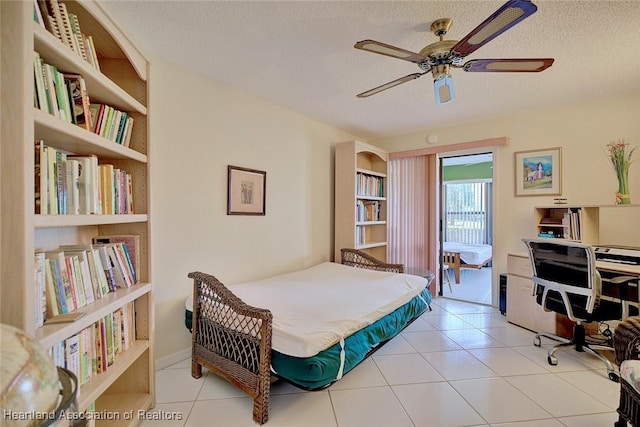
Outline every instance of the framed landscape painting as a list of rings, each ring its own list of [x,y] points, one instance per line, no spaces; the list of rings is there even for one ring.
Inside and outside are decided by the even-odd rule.
[[[228,176],[227,215],[265,215],[266,199],[266,172],[262,171],[234,166],[228,165]]]
[[[515,152],[515,196],[561,195],[561,147],[547,149]]]

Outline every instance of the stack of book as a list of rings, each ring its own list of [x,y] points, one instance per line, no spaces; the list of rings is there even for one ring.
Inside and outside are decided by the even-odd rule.
[[[356,188],[356,193],[358,196],[379,197],[384,197],[384,185],[385,179],[381,177],[361,173],[357,173]]]
[[[106,139],[129,148],[133,128],[134,118],[127,113],[105,104],[91,103],[84,77],[79,74],[62,72],[55,66],[44,62],[38,52],[34,50],[34,107],[53,115],[69,123],[75,124]]]
[[[126,147],[130,146],[131,135],[133,126],[134,118],[127,113],[113,108],[105,104],[90,104],[90,109],[93,120],[91,131],[109,140]]]
[[[366,201],[358,200],[356,203],[356,220],[360,222],[363,221],[380,221],[381,215],[381,206],[380,202],[376,201]]]
[[[50,348],[49,352],[56,365],[72,371],[78,379],[80,385],[86,384],[91,378],[108,370],[122,352],[128,350],[136,338],[135,334],[134,303],[130,302],[105,316],[90,326],[84,329],[77,334],[59,342]]]
[[[129,288],[139,281],[140,238],[136,235],[96,236],[93,244],[79,245],[64,245],[53,251],[36,251],[34,269],[36,280],[36,325],[69,321],[73,321],[82,315],[81,308],[120,288]]]
[[[34,145],[35,149],[34,205],[36,214],[51,215],[92,215],[133,214],[133,188],[132,175],[125,170],[118,168],[111,164],[98,164],[98,158],[94,155],[72,155],[47,145],[41,140],[37,140]]]
[[[34,0],[34,21],[51,33],[75,53],[97,69],[100,70],[97,53],[94,45],[92,36],[85,35],[81,30],[79,21],[77,15],[68,12],[65,4],[56,0]]]

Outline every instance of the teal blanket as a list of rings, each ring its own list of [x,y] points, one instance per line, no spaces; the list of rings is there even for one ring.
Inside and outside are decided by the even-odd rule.
[[[347,373],[362,361],[377,347],[395,336],[412,321],[426,311],[431,301],[431,294],[427,288],[421,294],[386,316],[344,339],[344,346],[345,358],[343,370],[343,374]],[[304,358],[294,357],[272,350],[271,367],[279,377],[301,388],[308,389],[318,389],[329,385],[337,379],[341,363],[341,345],[338,343],[312,357]]]

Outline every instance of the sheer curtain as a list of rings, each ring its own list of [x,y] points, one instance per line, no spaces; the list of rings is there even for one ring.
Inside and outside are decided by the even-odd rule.
[[[388,253],[389,262],[396,263],[403,263],[408,268],[428,269],[435,272],[436,259],[435,248],[436,235],[435,222],[435,195],[436,191],[435,178],[436,174],[435,155],[391,158],[389,164],[388,220],[389,224]]]

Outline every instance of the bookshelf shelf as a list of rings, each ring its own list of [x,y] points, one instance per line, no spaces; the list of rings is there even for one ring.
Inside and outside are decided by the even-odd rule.
[[[139,425],[138,411],[145,411],[155,406],[154,359],[154,305],[151,272],[149,174],[149,158],[148,61],[95,0],[45,0],[41,2],[21,1],[0,1],[2,91],[0,95],[2,110],[0,125],[0,166],[3,176],[0,186],[0,233],[3,249],[0,253],[0,321],[23,330],[34,337],[54,356],[70,357],[62,347],[71,342],[89,344],[90,353],[97,348],[104,330],[112,330],[112,341],[103,349],[122,341],[122,350],[102,373],[83,377],[78,410],[106,410],[122,414],[130,411],[135,416],[129,420],[97,419],[89,425]],[[95,295],[95,301],[85,305],[80,298],[71,305],[86,314],[71,323],[41,325],[43,309],[34,269],[34,254],[44,252],[52,256],[64,246],[87,247],[98,236],[136,236],[135,280],[129,275],[127,284],[137,281],[133,286],[116,288],[112,281],[108,294],[105,289]],[[65,174],[57,175],[63,160],[53,156],[55,166],[44,162],[36,164],[36,141],[63,155],[97,156],[98,164],[113,165],[113,169],[122,169],[132,178],[127,181],[133,195],[133,214],[109,215],[40,215],[42,205],[36,204],[36,186],[51,194],[64,194]],[[34,87],[35,51],[46,63],[65,73],[80,74],[84,79],[90,102],[108,105],[118,110],[113,117],[132,117],[134,121],[128,148],[37,108],[47,99],[45,111],[66,99],[56,90],[48,92],[53,98],[41,98]],[[92,36],[96,49],[100,69],[95,68],[58,38],[34,21],[34,6],[43,5],[64,13],[63,3],[69,15],[76,15],[83,34]],[[102,283],[96,280],[97,262],[92,273],[87,270],[89,251],[80,253],[73,262],[60,253],[62,263],[71,262],[69,275],[76,274],[87,286],[74,289],[89,294],[107,285],[103,276]],[[67,284],[59,275],[55,292],[45,291],[49,295],[67,292]],[[63,313],[62,302],[56,309],[55,298],[48,301],[47,310]],[[45,165],[56,173],[36,180]],[[124,255],[122,250],[120,265],[132,265]],[[124,133],[124,120],[120,126],[120,141]],[[61,203],[54,197],[48,207]],[[121,270],[118,284],[126,282]],[[75,267],[81,258],[85,267]],[[56,358],[57,363],[72,364]],[[70,84],[64,81],[56,89]],[[119,337],[117,331],[129,332]]]
[[[361,195],[356,195],[356,199],[359,200],[369,200],[376,201],[374,200],[385,201],[386,199],[386,197],[367,196]]]
[[[356,222],[356,225],[362,226],[373,225],[385,225],[386,223],[386,221],[360,221]]]
[[[379,148],[359,141],[349,141],[336,144],[335,165],[335,260],[339,262],[340,258],[340,248],[357,248],[383,261],[387,261],[387,174],[388,154]]]
[[[145,214],[125,214],[123,215],[35,215],[34,222],[34,228],[41,228],[66,227],[114,224],[144,223],[148,221],[148,216]]]
[[[367,169],[357,168],[356,171],[357,173],[361,173],[367,175],[382,177],[383,178],[387,176],[387,174],[385,173],[375,171]]]
[[[116,292],[111,293],[89,305],[83,307],[76,311],[88,313],[73,323],[68,323],[45,325],[35,330],[35,336],[41,343],[46,348],[50,347],[60,341],[73,334],[75,331],[83,329],[93,324],[98,320],[116,309],[149,293],[151,289],[151,284],[148,283],[144,284],[137,284],[130,288],[124,289],[120,289]]]
[[[78,154],[95,154],[101,157],[116,159],[128,159],[143,163],[147,163],[147,156],[144,154],[127,147],[121,145],[53,116],[35,108],[34,107],[33,112],[35,131],[35,138],[44,140],[50,144],[55,144],[58,148]]]
[[[538,237],[561,238],[593,244],[599,243],[599,207],[591,206],[553,206],[551,207],[535,207],[534,210],[536,233]]]
[[[356,249],[364,250],[365,249],[370,249],[375,248],[386,247],[387,243],[388,242],[376,242],[372,243],[362,244],[356,245]]]

